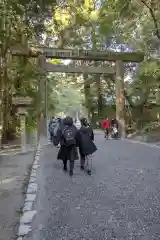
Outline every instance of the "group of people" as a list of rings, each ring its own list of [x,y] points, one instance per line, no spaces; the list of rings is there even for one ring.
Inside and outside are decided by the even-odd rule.
[[[60,126],[61,126],[62,120],[61,118],[56,118],[52,117],[51,121],[49,123],[49,130],[48,128],[50,135],[50,140],[54,143],[52,144],[56,145],[57,137],[57,133]]]
[[[94,142],[94,135],[92,127],[89,124],[86,118],[82,118],[81,121],[81,125],[80,129],[77,129],[74,123],[72,118],[68,116],[69,117],[67,117],[63,119],[57,118],[59,119],[52,119],[52,120],[49,125],[49,130],[52,142],[57,147],[60,143],[60,148],[58,152],[57,159],[59,159],[63,161],[63,170],[66,171],[68,170],[67,165],[68,161],[69,163],[69,173],[71,177],[73,175],[74,165],[75,160],[78,160],[80,154],[80,168],[81,170],[85,170],[85,163],[86,165],[88,174],[91,175],[92,159],[92,155],[97,149],[97,148]],[[79,150],[79,155],[78,152],[78,148]]]
[[[119,129],[118,125],[118,121],[115,119],[110,120],[107,118],[103,120],[102,121],[102,129],[104,129],[104,137],[107,138],[108,138],[110,134],[112,138],[118,138],[119,132],[118,127]]]

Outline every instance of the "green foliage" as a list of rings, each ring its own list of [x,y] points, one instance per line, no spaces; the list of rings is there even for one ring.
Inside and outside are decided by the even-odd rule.
[[[152,101],[157,101],[155,93],[160,90],[160,63],[158,58],[159,54],[160,35],[159,31],[160,15],[159,0],[106,0],[101,1],[101,5],[98,6],[96,0],[86,0],[81,2],[68,0],[66,7],[65,3],[59,4],[55,1],[47,0],[42,2],[25,0],[2,0],[0,7],[0,46],[1,62],[0,89],[2,89],[0,97],[3,104],[3,120],[6,124],[4,127],[4,136],[15,124],[15,131],[18,124],[17,118],[15,114],[15,109],[12,103],[12,97],[16,95],[29,96],[33,99],[33,104],[30,109],[27,121],[28,128],[36,126],[36,119],[39,113],[37,110],[39,102],[38,89],[38,83],[39,71],[37,61],[38,60],[14,57],[10,57],[10,47],[19,44],[27,49],[30,44],[39,44],[39,39],[42,32],[46,35],[45,44],[49,46],[58,46],[63,48],[67,47],[97,50],[107,50],[108,46],[116,49],[120,44],[126,43],[131,47],[145,52],[145,61],[139,65],[139,69],[132,78],[132,81],[125,83],[125,96],[129,103],[132,116],[135,121],[139,122],[145,106]],[[80,110],[82,103],[88,110],[88,112],[92,119],[102,118],[106,115],[107,111],[113,114],[114,110],[107,110],[106,103],[107,97],[114,97],[115,93],[115,86],[114,77],[106,76],[83,74],[69,74],[54,73],[46,75],[47,83],[48,112],[53,113],[65,112],[67,114],[74,114],[74,112]],[[101,66],[102,62],[83,62],[88,66]],[[54,64],[63,64],[63,61],[56,59],[49,60]],[[72,66],[76,66],[82,64],[78,61],[71,61]],[[52,18],[48,21],[44,21],[49,14]],[[107,65],[112,65],[106,62]]]
[[[141,131],[141,133],[145,134],[148,133],[159,131],[158,132],[160,131],[160,122],[156,121],[155,122],[151,122],[146,125]]]
[[[58,114],[63,112],[63,113],[71,115],[80,109],[82,102],[82,97],[80,91],[80,89],[76,87],[76,85],[74,81],[76,80],[74,76],[75,75],[71,75],[56,73],[58,74],[51,74],[48,78],[48,108],[51,113],[53,113]]]
[[[48,7],[48,4],[53,6],[53,1],[48,0],[39,7],[39,1],[33,2],[27,0],[23,1],[19,0],[2,0],[0,6],[0,26],[1,30],[0,35],[0,52],[1,58],[0,73],[0,99],[2,103],[0,107],[1,117],[0,121],[3,127],[2,134],[2,141],[5,142],[13,137],[17,130],[17,125],[19,128],[19,122],[16,115],[16,108],[12,103],[12,99],[15,95],[22,96],[30,96],[33,100],[33,104],[29,110],[30,116],[28,117],[27,124],[34,126],[36,122],[37,115],[39,114],[37,110],[38,102],[38,83],[39,71],[36,59],[28,59],[24,57],[12,57],[10,53],[10,49],[14,46],[22,46],[28,50],[29,44],[37,44],[39,36],[35,35],[35,27],[40,23],[36,15],[36,21],[34,15],[34,23],[30,14],[40,14],[35,10],[39,8],[41,12]],[[39,15],[41,19],[41,25],[43,25],[44,18]]]

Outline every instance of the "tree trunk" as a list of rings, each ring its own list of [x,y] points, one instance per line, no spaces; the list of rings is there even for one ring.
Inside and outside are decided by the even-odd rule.
[[[7,53],[3,59],[3,70],[2,79],[3,85],[2,104],[2,117],[3,121],[2,128],[2,144],[6,143],[9,141],[14,139],[16,131],[16,126],[14,121],[14,124],[12,120],[15,119],[15,115],[16,111],[13,111],[12,98],[12,83],[8,77],[8,71],[7,73],[8,67],[9,62],[10,64],[10,55],[8,54]]]
[[[7,143],[9,141],[13,140],[15,138],[16,128],[15,122],[13,122],[13,120],[15,117],[15,112],[12,111],[12,96],[9,89],[6,84],[6,86],[3,92],[3,97],[2,101],[3,107],[3,121],[2,138],[2,144]]]
[[[101,81],[100,74],[96,74],[95,77],[96,83],[97,93],[97,97],[98,99],[97,104],[98,118],[104,117],[102,116],[103,114],[103,99],[101,85]]]
[[[84,82],[84,88],[85,102],[85,106],[88,110],[88,118],[90,119],[94,113],[93,114],[92,98],[91,93],[90,84],[88,80],[88,74],[84,74],[83,76]]]
[[[132,117],[134,121],[135,119],[136,123],[136,128],[137,130],[142,128],[143,126],[143,119],[142,115],[143,117],[144,106],[143,104],[143,106],[139,106],[136,108],[132,108]]]

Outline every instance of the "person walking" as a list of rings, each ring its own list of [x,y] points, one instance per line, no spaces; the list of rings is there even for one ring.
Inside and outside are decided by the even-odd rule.
[[[63,121],[63,127],[60,127],[57,132],[57,146],[60,142],[60,148],[57,157],[57,159],[59,159],[63,161],[63,170],[66,171],[67,171],[67,163],[69,160],[70,164],[70,169],[69,173],[71,177],[73,175],[74,163],[75,160],[78,160],[77,142],[76,137],[77,133],[77,129],[73,123],[73,119],[72,118],[68,116]]]
[[[102,121],[102,127],[104,130],[104,137],[107,138],[108,138],[109,134],[110,124],[110,122],[108,118],[107,118],[103,120]]]
[[[50,140],[53,141],[54,135],[54,129],[56,125],[56,120],[53,116],[49,123],[48,130],[50,134]]]
[[[93,141],[94,141],[94,135],[93,130],[89,125],[86,118],[82,118],[81,121],[81,128],[78,130],[77,135],[77,140],[79,149],[80,157],[81,170],[84,170],[84,166],[86,162],[87,168],[87,172],[90,176],[91,175],[92,159],[92,155],[97,149],[97,148]]]
[[[55,128],[54,126],[53,135],[53,142],[54,146],[57,146],[58,148],[57,141],[57,134],[58,130],[61,126],[61,120],[62,122],[61,118],[57,118]]]

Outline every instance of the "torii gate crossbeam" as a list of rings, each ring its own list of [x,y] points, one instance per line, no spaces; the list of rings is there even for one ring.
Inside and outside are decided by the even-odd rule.
[[[74,73],[82,73],[95,74],[99,73],[100,74],[108,74],[112,75],[116,73],[115,67],[110,67],[108,66],[104,67],[99,67],[91,66],[93,67],[83,65],[79,66],[75,66],[75,67],[68,65],[58,65],[47,62],[45,65],[45,71],[50,72],[57,72]]]
[[[116,82],[115,80],[116,88],[116,117],[119,122],[121,126],[122,134],[123,137],[125,137],[125,110],[124,87],[124,62],[140,62],[144,60],[144,53],[140,52],[115,52],[101,51],[97,51],[78,49],[63,49],[51,48],[43,46],[35,46],[33,50],[31,45],[31,49],[27,50],[21,47],[16,47],[11,49],[11,52],[13,56],[22,56],[35,57],[39,57],[39,62],[40,66],[41,78],[39,79],[42,79],[44,74],[45,68],[46,58],[65,59],[79,60],[92,61],[110,61],[115,62],[116,74]],[[40,80],[40,87],[39,87],[41,94],[44,92],[44,87],[42,83],[42,80]]]

